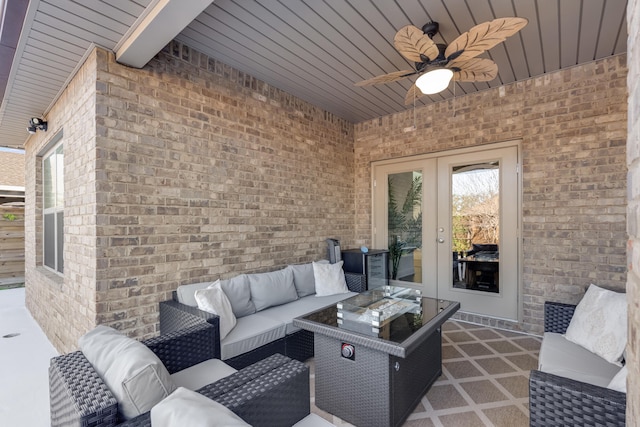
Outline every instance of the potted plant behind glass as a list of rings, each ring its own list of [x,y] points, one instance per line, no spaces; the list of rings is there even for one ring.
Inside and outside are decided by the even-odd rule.
[[[404,254],[413,252],[416,249],[421,248],[422,242],[422,211],[421,207],[422,191],[422,179],[421,174],[413,177],[410,185],[407,190],[402,206],[399,206],[392,176],[388,176],[388,222],[389,242],[388,246],[391,265],[391,278],[396,281],[401,258]]]

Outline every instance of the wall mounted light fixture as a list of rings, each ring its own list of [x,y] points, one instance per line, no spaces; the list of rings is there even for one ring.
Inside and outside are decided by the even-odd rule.
[[[42,119],[34,117],[29,120],[29,124],[27,128],[28,132],[31,134],[35,134],[37,130],[45,131],[46,132],[48,127],[47,122]]]

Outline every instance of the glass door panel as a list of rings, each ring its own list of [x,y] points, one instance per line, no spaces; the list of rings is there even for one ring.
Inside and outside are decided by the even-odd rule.
[[[518,320],[519,270],[518,243],[518,220],[519,202],[517,164],[517,146],[471,153],[438,157],[438,214],[438,270],[437,293],[439,298],[461,302],[461,311],[505,319]]]
[[[469,164],[452,167],[451,180],[451,226],[453,265],[452,284],[454,288],[469,289],[481,292],[499,292],[499,252],[500,220],[500,160]]]
[[[395,280],[416,283],[422,283],[422,170],[415,170],[401,173],[389,174],[387,180],[388,197],[387,230],[388,239],[390,280]]]

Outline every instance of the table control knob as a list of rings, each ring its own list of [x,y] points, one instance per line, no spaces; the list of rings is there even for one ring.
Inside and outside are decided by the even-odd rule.
[[[342,357],[347,358],[353,360],[355,359],[355,349],[353,345],[351,344],[346,343],[342,343],[341,352]]]

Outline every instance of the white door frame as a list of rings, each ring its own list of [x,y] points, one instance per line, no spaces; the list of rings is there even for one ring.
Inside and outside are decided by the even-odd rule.
[[[377,227],[377,223],[387,225],[387,201],[388,193],[386,176],[390,173],[398,173],[413,170],[423,170],[423,206],[437,205],[437,158],[445,157],[511,147],[516,147],[517,153],[516,176],[517,196],[516,207],[517,211],[516,230],[517,258],[517,315],[509,320],[522,321],[523,312],[522,247],[522,175],[520,168],[522,161],[521,140],[511,140],[498,143],[431,153],[403,158],[371,162],[372,203],[372,217],[371,230],[373,247],[386,248],[388,240],[386,226]],[[437,218],[430,218],[424,214],[423,208],[423,241],[437,241]],[[435,291],[437,284],[437,274],[425,274],[423,276],[423,283],[413,285],[421,288],[425,296],[436,297]],[[425,264],[428,259],[436,259],[438,247],[434,245],[423,245],[422,267],[424,272],[429,271]],[[408,282],[399,282],[398,284],[413,286]]]

